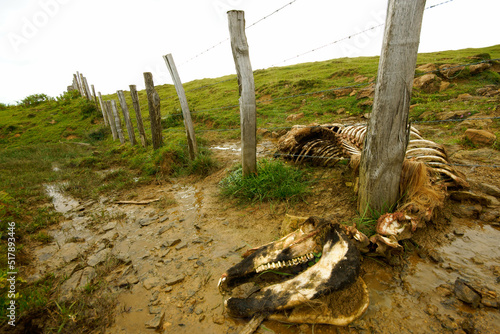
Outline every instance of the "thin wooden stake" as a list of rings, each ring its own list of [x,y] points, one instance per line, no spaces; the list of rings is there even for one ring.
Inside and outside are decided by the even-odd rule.
[[[114,124],[115,123],[117,134],[121,144],[125,144],[125,140],[123,134],[121,120],[119,116],[116,100],[111,100],[111,104],[113,115],[115,120]]]
[[[90,101],[92,101],[92,95],[87,81],[86,77],[83,77],[84,88],[87,96],[87,99]]]
[[[131,144],[133,146],[137,144],[132,123],[131,121],[129,112],[128,107],[126,103],[124,92],[120,89],[117,93],[124,117],[125,122],[127,129],[129,140]]]
[[[171,53],[163,56],[168,69],[174,82],[177,94],[179,98],[182,110],[187,138],[189,153],[191,160],[195,159],[198,154],[197,144],[194,130],[190,111],[184,89],[172,56]]]
[[[372,112],[367,129],[365,143],[361,158],[358,210],[362,213],[374,216],[386,212],[396,203],[400,196],[399,186],[403,163],[409,139],[409,127],[408,120],[411,94],[420,36],[425,0],[415,0],[409,1],[389,0],[384,35],[383,47],[379,63],[378,75]]]
[[[130,92],[133,104],[136,117],[138,130],[140,135],[141,143],[143,147],[147,147],[148,143],[147,144],[147,139],[144,128],[139,100],[138,93],[136,87],[136,85],[130,85]]]
[[[256,111],[255,88],[253,74],[249,54],[249,49],[245,33],[245,26],[244,11],[228,11],[229,27],[232,51],[237,73],[240,95],[239,103],[240,107],[241,139],[242,162],[243,176],[248,176],[257,172],[256,153]]]
[[[110,101],[104,101],[104,106],[106,111],[107,117],[108,115],[109,124],[111,128],[113,139],[114,140],[118,139],[118,135],[115,121],[114,120],[111,103]]]
[[[98,98],[101,109],[103,115],[105,126],[109,126],[107,111],[106,111],[103,103],[102,96],[100,92],[98,92]]]
[[[162,134],[161,116],[160,109],[160,100],[159,96],[154,87],[153,78],[151,72],[145,72],[144,76],[148,101],[148,105],[150,117],[152,137],[153,147],[155,150],[159,148],[163,145]]]

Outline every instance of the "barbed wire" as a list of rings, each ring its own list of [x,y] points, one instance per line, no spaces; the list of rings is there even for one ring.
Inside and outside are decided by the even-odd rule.
[[[289,61],[303,56],[310,53],[320,50],[324,48],[352,38],[356,36],[381,27],[385,25],[385,23],[381,23],[381,24],[376,25],[361,31],[328,43],[297,55],[293,57],[284,60],[271,65],[271,67],[274,67],[282,63],[285,63]],[[448,0],[425,8],[425,10],[431,9],[448,3],[453,1],[455,0]]]
[[[196,55],[179,65],[179,67],[180,67],[207,53],[212,50],[226,42],[230,40],[229,36],[228,38],[224,39],[212,46],[207,49]],[[264,20],[296,2],[299,0],[294,0],[290,2],[269,14],[263,17],[247,27],[246,28],[245,30],[249,29],[253,27]]]

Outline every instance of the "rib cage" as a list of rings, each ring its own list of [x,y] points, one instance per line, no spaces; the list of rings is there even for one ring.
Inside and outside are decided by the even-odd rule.
[[[351,159],[357,155],[361,155],[367,129],[365,124],[345,126],[341,124],[327,124],[312,126],[295,126],[284,136],[278,141],[278,152],[286,158],[298,163],[308,163],[320,166],[333,166],[341,160]],[[449,187],[469,187],[464,177],[451,166],[443,146],[431,141],[423,139],[419,131],[415,127],[410,127],[410,139],[407,149],[405,158],[425,163],[429,170],[433,181],[442,183]]]

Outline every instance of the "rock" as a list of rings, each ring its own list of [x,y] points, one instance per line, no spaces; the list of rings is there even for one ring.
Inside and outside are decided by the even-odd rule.
[[[479,219],[484,222],[497,222],[497,224],[500,220],[500,213],[499,211],[489,210],[482,210],[484,211],[480,214]]]
[[[78,258],[78,257],[80,253],[80,246],[75,243],[68,243],[64,245],[63,245],[59,251],[58,254],[64,261],[64,262],[68,263]]]
[[[342,89],[336,89],[333,91],[336,97],[343,97],[349,95],[353,92],[353,89],[351,88],[344,88]]]
[[[188,243],[187,242],[183,242],[183,243],[178,244],[175,248],[177,251],[187,247],[188,245]]]
[[[163,310],[161,313],[156,315],[153,319],[145,323],[146,328],[151,329],[160,329],[163,325],[163,324],[165,313]]]
[[[469,218],[476,219],[480,217],[482,210],[482,206],[480,205],[466,205],[462,204],[458,206],[457,206],[453,212],[453,216],[460,218]]]
[[[469,73],[472,74],[477,74],[482,72],[490,68],[492,65],[488,63],[479,63],[481,64],[477,64],[471,65],[469,67]]]
[[[496,299],[485,297],[484,296],[481,300],[481,304],[487,307],[496,308],[498,309],[500,306],[500,302]]]
[[[151,277],[149,278],[148,278],[143,281],[143,285],[146,290],[149,290],[161,284],[160,278],[156,277]]]
[[[370,100],[366,100],[359,103],[358,102],[358,107],[363,108],[372,107],[374,102],[371,98]]]
[[[116,227],[117,223],[115,222],[111,222],[109,223],[103,227],[103,230],[106,232],[112,230]]]
[[[469,112],[464,110],[460,110],[458,111],[441,112],[437,114],[436,115],[436,119],[441,120],[445,120],[458,119],[463,118],[464,115],[468,113]]]
[[[185,279],[185,276],[181,275],[177,275],[179,276],[171,277],[167,278],[165,282],[167,286],[171,286],[177,284],[181,282]]]
[[[457,298],[462,301],[468,304],[470,304],[475,308],[477,308],[481,300],[481,296],[475,291],[469,287],[465,281],[459,278],[457,278],[455,282],[454,292]]]
[[[369,80],[368,77],[366,77],[362,75],[357,75],[356,77],[355,75],[354,82],[359,83],[364,82]]]
[[[168,240],[163,243],[163,246],[168,247],[172,247],[180,243],[181,241],[181,239],[170,239],[172,240]]]
[[[150,225],[154,223],[160,217],[149,217],[147,218],[143,218],[139,219],[138,223],[139,223],[141,227],[149,226]]]
[[[161,314],[163,310],[162,307],[160,307],[150,306],[149,309],[149,313],[152,314]]]
[[[345,113],[346,109],[344,108],[340,108],[335,112],[339,115]]]
[[[489,118],[489,116],[479,113],[472,116],[472,119],[468,119],[464,120],[461,124],[461,126],[469,128],[473,128],[480,129],[487,128],[491,125],[493,121]],[[468,112],[468,116],[472,113]]]
[[[93,267],[101,263],[105,262],[108,258],[111,252],[111,249],[107,248],[106,248],[89,257],[87,264],[92,267]]]
[[[444,262],[444,261],[440,254],[434,250],[430,250],[432,251],[429,251],[428,255],[431,260],[436,263],[440,263]]]
[[[434,93],[438,91],[439,91],[441,84],[441,80],[436,74],[430,73],[419,77],[415,78],[413,82],[413,87],[419,90],[421,90],[427,93]]]
[[[496,138],[496,135],[488,131],[484,130],[471,129],[467,129],[465,133],[465,137],[471,141],[473,143],[477,145],[491,145],[495,142]]]
[[[467,93],[463,93],[465,94],[459,94],[456,99],[456,100],[461,101],[468,101],[473,99],[475,98],[471,95]]]
[[[220,325],[224,324],[225,320],[224,316],[217,314],[215,315],[213,315],[212,319],[213,323]]]
[[[91,267],[86,267],[86,268],[76,272],[67,280],[63,283],[61,287],[60,300],[62,301],[66,301],[70,299],[73,291],[81,289],[92,281],[97,275],[95,269]]]
[[[357,99],[369,98],[373,98],[375,94],[375,88],[374,84],[371,84],[371,85],[365,88],[359,90],[357,94]]]
[[[444,81],[443,80],[440,84],[439,91],[441,92],[445,90],[450,86],[450,82]]]
[[[416,70],[423,72],[429,72],[436,71],[438,68],[436,64],[430,63],[426,63],[428,64],[424,64],[417,67]]]
[[[446,64],[439,66],[439,68],[440,74],[449,79],[450,78],[452,78],[459,74],[465,67],[463,66],[459,66],[456,64]]]
[[[295,114],[289,115],[286,119],[286,121],[295,121],[301,119],[305,116],[304,113],[298,113],[300,114]]]

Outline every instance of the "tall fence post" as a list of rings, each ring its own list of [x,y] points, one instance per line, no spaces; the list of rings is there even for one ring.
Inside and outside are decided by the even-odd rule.
[[[86,98],[88,101],[89,97],[87,93],[87,90],[86,90],[84,78],[82,73],[80,73],[79,76],[80,76],[80,80],[79,80],[82,90],[82,97]]]
[[[378,75],[372,113],[367,129],[365,143],[361,158],[360,169],[360,179],[358,209],[362,213],[374,214],[387,212],[399,199],[399,186],[404,158],[409,139],[409,128],[408,124],[410,101],[420,36],[425,0],[415,0],[409,1],[389,0],[384,35],[383,46],[379,62]]]
[[[115,120],[114,124],[115,123],[117,134],[121,144],[124,144],[125,142],[122,129],[121,120],[119,116],[116,100],[111,100],[111,104],[113,115]]]
[[[192,160],[197,156],[198,152],[197,144],[194,130],[191,115],[188,104],[184,89],[177,70],[171,53],[163,56],[169,71],[174,82],[177,94],[179,98],[183,115],[184,123],[186,131],[188,145],[190,158]]]
[[[92,84],[91,86],[92,96],[95,104],[97,108],[99,108],[99,104],[98,103],[96,94],[94,85]]]
[[[140,135],[141,143],[143,147],[147,147],[148,143],[147,144],[147,139],[144,128],[139,101],[138,93],[136,87],[136,85],[130,85],[130,92],[136,117],[138,130]]]
[[[152,137],[153,147],[155,150],[159,148],[163,145],[162,134],[161,118],[160,107],[160,100],[159,96],[154,87],[153,78],[151,72],[144,72],[144,76],[148,101],[148,105],[150,117]]]
[[[80,93],[81,97],[85,98],[85,94],[82,83],[81,82],[81,74],[77,71],[75,75],[76,83],[77,83],[77,87]]]
[[[133,126],[131,121],[129,112],[128,107],[126,103],[124,92],[122,90],[118,90],[117,93],[118,98],[121,106],[124,117],[125,122],[127,129],[129,140],[132,146],[136,145],[137,143],[134,132]]]
[[[100,92],[98,92],[98,99],[100,107],[102,112],[105,125],[105,126],[109,126],[107,113],[106,111],[103,102],[102,97]]]
[[[86,91],[87,99],[90,101],[92,101],[92,95],[87,81],[86,77],[82,77],[84,85],[85,93]]]
[[[235,62],[238,80],[240,96],[239,102],[240,106],[241,139],[242,161],[242,166],[243,176],[248,176],[257,172],[256,153],[256,111],[255,88],[253,74],[249,54],[249,49],[245,32],[245,25],[244,12],[233,10],[228,12],[229,27],[231,44],[233,56]]]
[[[111,128],[113,139],[114,140],[118,139],[118,137],[116,125],[112,110],[111,102],[109,101],[104,101],[104,106],[106,111],[107,117],[108,115],[109,124]]]

